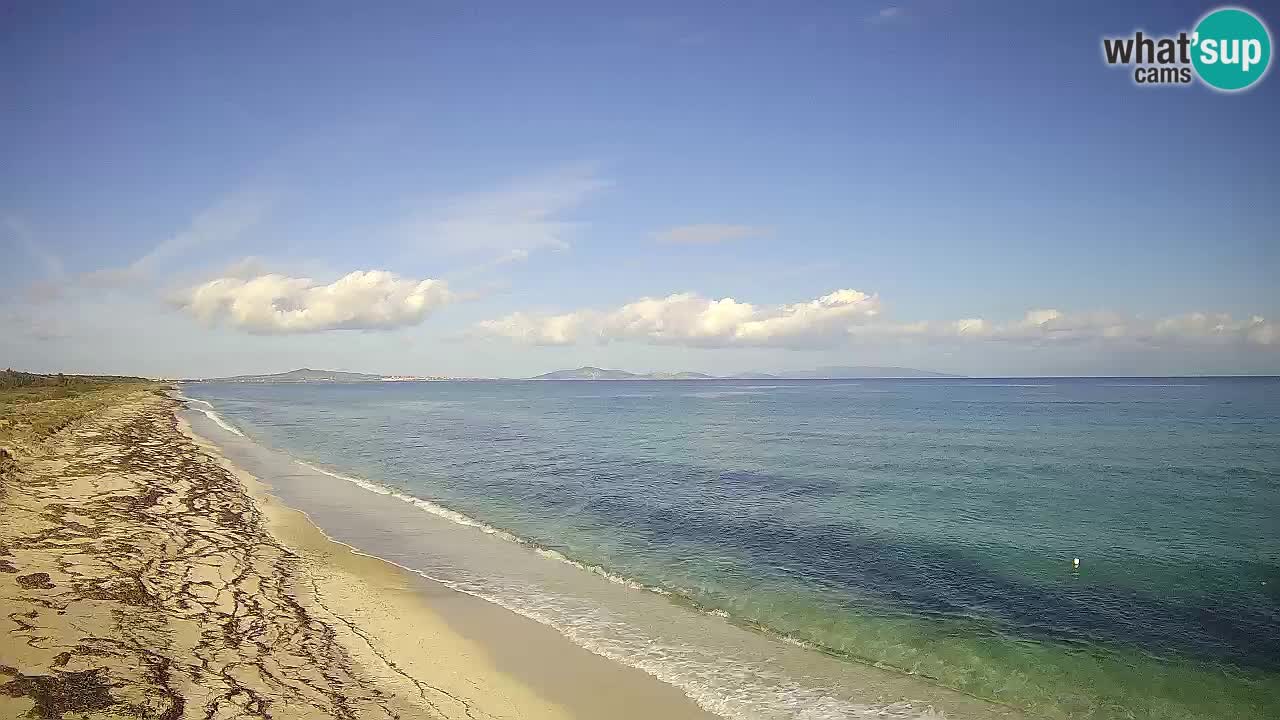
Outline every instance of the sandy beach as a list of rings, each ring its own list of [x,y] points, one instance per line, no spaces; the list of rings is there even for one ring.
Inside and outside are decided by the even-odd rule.
[[[674,687],[578,648],[550,628],[426,580],[328,539],[302,514],[271,497],[268,486],[231,466],[175,416],[176,402],[158,390],[130,393],[44,438],[9,440],[11,455],[0,472],[0,607],[6,635],[0,645],[0,717],[177,718],[711,718]]]

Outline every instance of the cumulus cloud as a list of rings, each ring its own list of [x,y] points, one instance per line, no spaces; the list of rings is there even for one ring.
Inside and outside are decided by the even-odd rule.
[[[496,320],[483,321],[477,325],[482,334],[534,345],[569,345],[578,341],[580,337],[596,320],[598,316],[594,313],[588,311],[554,315],[544,315],[516,312]]]
[[[1240,341],[1256,345],[1280,346],[1280,327],[1258,315],[1238,320],[1227,314],[1216,314],[1196,312],[1166,318],[1155,323],[1152,334],[1156,340],[1166,339],[1183,340],[1190,338],[1230,343]]]
[[[610,311],[585,310],[555,315],[516,313],[500,319],[479,323],[478,330],[483,334],[536,344],[563,345],[585,340],[606,342],[627,340],[651,343],[707,347],[760,346],[798,347],[831,344],[849,324],[870,320],[879,313],[879,298],[846,288],[806,302],[773,306],[758,306],[731,298],[711,299],[692,293],[681,293],[660,297],[645,297]]]
[[[1090,342],[1094,341],[1120,344],[1153,346],[1183,344],[1211,344],[1280,345],[1276,326],[1259,315],[1237,320],[1228,314],[1195,312],[1152,320],[1113,312],[1092,312],[1070,313],[1055,309],[1035,309],[1026,312],[1022,318],[1005,322],[995,322],[980,318],[967,318],[944,323],[921,323],[916,326],[920,336],[1041,344]]]
[[[809,348],[850,343],[900,341],[965,342],[995,342],[1041,345],[1090,342],[1139,347],[1159,347],[1173,345],[1235,345],[1280,347],[1280,328],[1260,315],[1238,320],[1229,315],[1197,312],[1151,320],[1112,312],[1069,313],[1056,309],[1032,309],[1019,318],[1002,322],[974,316],[946,321],[895,321],[884,317],[879,296],[845,288],[806,302],[763,307],[731,298],[710,299],[691,293],[642,298],[612,310],[580,310],[559,314],[517,313],[478,324],[479,334],[533,344],[564,345],[585,341],[626,341],[698,347],[758,347]]]
[[[258,256],[246,256],[229,263],[220,271],[220,276],[246,280],[251,278],[270,273],[266,261]]]
[[[454,297],[444,281],[431,279],[417,280],[402,278],[389,271],[354,271],[327,285],[308,278],[295,278],[277,274],[267,274],[254,277],[223,277],[208,281],[186,291],[179,300],[181,307],[207,323],[224,323],[255,334],[283,334],[345,329],[391,329],[420,323],[431,311],[451,301]]]
[[[1129,335],[1135,320],[1125,318],[1115,313],[1103,312],[1068,314],[1056,309],[1034,309],[1026,312],[1022,318],[1002,323],[994,322],[981,318],[965,318],[947,323],[938,334],[969,338],[984,338],[996,340],[1066,341],[1096,338],[1117,338]]]
[[[695,224],[673,227],[656,233],[653,238],[659,242],[679,244],[712,244],[767,235],[771,232],[766,228],[744,225],[709,223],[711,224]]]
[[[1005,322],[996,322],[981,318],[967,318],[941,323],[924,322],[898,328],[911,328],[910,335],[928,338],[989,341],[1038,345],[1096,342],[1119,346],[1144,347],[1212,345],[1280,346],[1280,332],[1275,324],[1258,315],[1238,320],[1228,314],[1195,312],[1152,320],[1113,312],[1068,313],[1055,309],[1035,309],[1026,312],[1022,318]],[[890,329],[884,325],[870,329],[874,332]]]

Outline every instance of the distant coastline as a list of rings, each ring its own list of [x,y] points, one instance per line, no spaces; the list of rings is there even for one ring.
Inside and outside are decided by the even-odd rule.
[[[524,380],[536,381],[561,380],[596,381],[626,380],[661,381],[668,380],[687,381],[710,380],[825,380],[873,378],[963,378],[967,376],[900,367],[864,366],[832,366],[800,371],[784,371],[772,373],[752,372],[723,375],[714,375],[692,371],[637,373],[621,370],[585,366],[579,368],[555,371],[527,378],[491,378],[434,376],[385,375],[304,368],[276,374],[244,375],[215,378],[190,378],[181,382],[258,383],[323,383],[443,381]]]
[[[436,375],[384,375],[343,371],[316,370],[305,368],[282,373],[208,378],[162,379],[163,381],[187,383],[239,383],[262,384],[318,383],[418,382],[633,381],[794,381],[798,380],[911,379],[1013,380],[1156,379],[1263,378],[1280,377],[1278,373],[1244,374],[1119,375],[962,375],[900,367],[876,366],[832,366],[800,371],[752,372],[718,375],[690,371],[637,373],[621,370],[585,366],[578,368],[554,371],[530,377],[463,377]]]
[[[282,373],[251,375],[243,375],[213,378],[193,378],[181,380],[180,382],[258,383],[340,383],[430,381],[447,381],[465,379],[442,376],[383,375],[342,371],[320,370],[303,368]]]

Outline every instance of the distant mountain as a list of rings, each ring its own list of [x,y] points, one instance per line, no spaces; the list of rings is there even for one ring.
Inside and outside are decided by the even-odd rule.
[[[715,376],[698,372],[650,373],[633,373],[625,371],[587,366],[575,369],[555,371],[536,376],[531,380],[690,380],[745,379],[775,380],[782,379],[846,379],[883,377],[887,378],[964,377],[956,375],[899,367],[855,366],[850,367],[836,366],[804,371],[791,371],[772,374],[752,372],[723,376]]]
[[[536,380],[695,380],[718,379],[714,376],[696,372],[662,372],[638,374],[620,370],[603,369],[589,366],[585,366],[577,369],[556,371],[537,376],[529,379]]]
[[[575,369],[554,371],[533,377],[532,380],[625,380],[648,379],[644,376],[637,374],[619,370],[610,370],[587,366]]]
[[[748,380],[819,379],[845,379],[882,377],[905,378],[934,377],[963,377],[908,368],[859,366],[847,367],[823,367],[812,370],[771,373],[751,372],[720,376],[697,372],[668,372],[636,373],[620,370],[585,366],[579,368],[555,371],[536,376],[530,380],[710,380],[733,379]],[[442,380],[450,378],[439,377],[389,376],[361,373],[303,368],[283,373],[200,379],[205,382],[248,383],[369,382],[404,380]]]
[[[307,368],[282,373],[259,375],[247,375],[219,378],[205,379],[210,382],[276,383],[329,382],[370,382],[383,380],[385,376],[361,373],[323,370],[315,370]]]
[[[647,379],[660,380],[695,380],[718,379],[714,376],[703,373],[687,371],[682,372],[666,373],[651,373],[641,376]]]

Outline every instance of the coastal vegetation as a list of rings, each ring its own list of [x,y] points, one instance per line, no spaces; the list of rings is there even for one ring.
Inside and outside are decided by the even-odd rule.
[[[50,374],[36,374],[7,369],[0,373],[0,475],[11,463],[18,446],[40,441],[81,418],[111,404],[134,392],[160,389],[160,383],[139,377]]]

